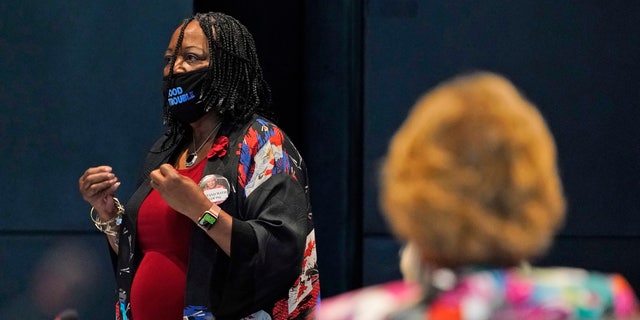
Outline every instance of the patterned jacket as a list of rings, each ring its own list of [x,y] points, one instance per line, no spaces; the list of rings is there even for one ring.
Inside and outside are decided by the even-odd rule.
[[[204,231],[194,225],[189,251],[184,319],[305,319],[311,315],[319,297],[320,287],[313,225],[306,168],[301,156],[291,141],[277,126],[255,115],[247,124],[232,126],[224,123],[209,154],[203,175],[216,174],[224,176],[230,183],[229,197],[218,206],[233,217],[231,257],[227,256]],[[112,254],[118,287],[116,319],[132,319],[129,307],[129,294],[133,277],[142,255],[136,245],[136,222],[138,209],[150,190],[149,173],[164,163],[172,163],[189,140],[182,137],[171,137],[165,135],[156,142],[148,154],[143,175],[137,189],[127,203],[119,241],[119,255]]]

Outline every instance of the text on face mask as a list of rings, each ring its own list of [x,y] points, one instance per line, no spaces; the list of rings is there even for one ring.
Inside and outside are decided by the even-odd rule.
[[[195,98],[193,91],[191,91],[187,93],[183,93],[183,91],[182,87],[177,87],[170,89],[168,93],[168,101],[170,106],[183,103],[192,99]]]

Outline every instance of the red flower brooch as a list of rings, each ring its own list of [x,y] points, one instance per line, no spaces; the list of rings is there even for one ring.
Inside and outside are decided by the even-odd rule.
[[[224,136],[218,136],[213,143],[211,148],[207,155],[207,158],[210,158],[216,156],[219,158],[221,158],[226,155],[227,151],[228,151],[229,141],[228,137]]]

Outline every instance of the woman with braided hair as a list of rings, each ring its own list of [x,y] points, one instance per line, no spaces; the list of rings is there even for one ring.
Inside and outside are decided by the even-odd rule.
[[[108,165],[88,168],[79,180],[80,193],[92,206],[91,217],[96,226],[106,234],[114,264],[118,288],[117,319],[302,319],[310,316],[319,297],[319,278],[317,270],[315,241],[305,163],[289,138],[265,116],[270,100],[270,91],[263,78],[252,36],[242,24],[232,17],[219,13],[205,13],[188,18],[174,31],[165,55],[164,80],[164,114],[167,131],[149,151],[138,187],[124,207],[114,195],[121,183]]]

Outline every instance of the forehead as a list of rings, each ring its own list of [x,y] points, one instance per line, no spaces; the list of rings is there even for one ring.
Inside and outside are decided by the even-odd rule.
[[[200,47],[204,49],[208,48],[208,43],[207,38],[200,25],[196,19],[188,23],[184,31],[181,48],[192,46]],[[169,47],[172,49],[175,48],[182,26],[179,26],[174,32],[171,39]]]

